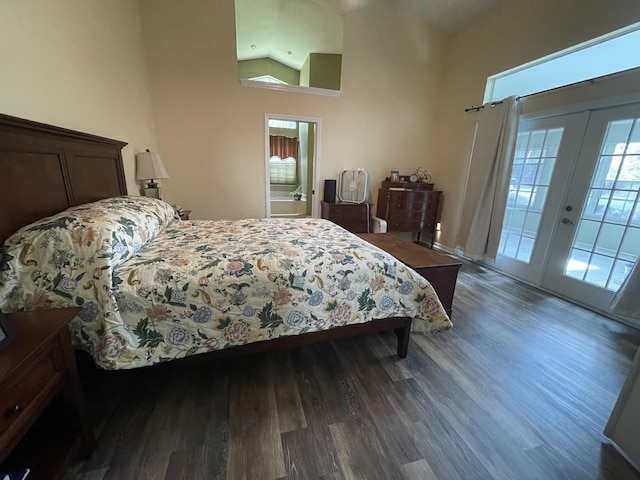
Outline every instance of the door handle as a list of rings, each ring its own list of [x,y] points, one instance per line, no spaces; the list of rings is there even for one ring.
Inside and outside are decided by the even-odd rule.
[[[560,221],[564,224],[569,224],[573,225],[574,223],[573,221],[566,217],[565,217]]]

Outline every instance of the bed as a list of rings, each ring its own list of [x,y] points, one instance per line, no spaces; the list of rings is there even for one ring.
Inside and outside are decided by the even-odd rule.
[[[398,336],[398,355],[406,357],[410,331],[433,333],[451,328],[451,323],[429,282],[388,254],[329,221],[318,219],[250,219],[231,221],[179,220],[171,206],[157,199],[126,195],[121,155],[124,143],[5,116],[0,116],[0,166],[13,193],[0,192],[1,204],[16,206],[0,212],[0,309],[6,312],[81,305],[82,310],[70,325],[74,346],[90,353],[99,367],[106,369],[139,368],[186,357],[228,355],[290,346],[385,330],[394,330]],[[33,172],[47,170],[46,182]]]

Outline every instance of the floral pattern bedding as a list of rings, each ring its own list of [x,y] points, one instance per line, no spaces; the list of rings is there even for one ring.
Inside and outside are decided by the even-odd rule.
[[[74,344],[90,352],[99,366],[106,369],[133,368],[248,343],[396,316],[413,316],[413,331],[434,333],[452,326],[431,285],[422,277],[390,255],[328,221],[317,219],[255,219],[232,221],[175,221],[172,207],[161,201],[145,197],[118,197],[73,208],[26,227],[11,237],[0,252],[0,309],[11,311],[81,305],[83,309],[71,324]]]

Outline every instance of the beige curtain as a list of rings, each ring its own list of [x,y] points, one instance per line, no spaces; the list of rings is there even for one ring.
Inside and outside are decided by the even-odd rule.
[[[640,319],[640,259],[637,259],[629,274],[612,299],[610,304],[613,312],[619,315]]]
[[[516,97],[508,97],[501,102],[487,103],[479,110],[464,198],[456,240],[456,247],[465,257],[477,260],[495,261],[498,248],[510,184],[513,154],[517,132],[520,107]]]

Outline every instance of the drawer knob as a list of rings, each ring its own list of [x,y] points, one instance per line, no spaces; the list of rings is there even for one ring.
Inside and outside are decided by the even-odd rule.
[[[5,412],[5,418],[10,418],[19,415],[23,410],[23,406],[19,404],[17,404],[12,407],[8,408]]]

